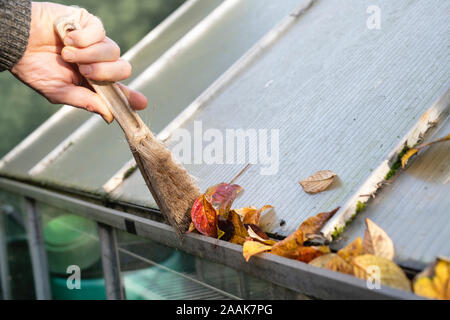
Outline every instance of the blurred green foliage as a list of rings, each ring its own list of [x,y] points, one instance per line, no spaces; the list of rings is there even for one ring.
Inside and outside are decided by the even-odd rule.
[[[75,5],[85,8],[90,12],[101,18],[109,37],[115,40],[120,46],[123,54],[173,11],[185,1],[183,0],[97,0],[56,0],[55,2],[67,5]],[[57,110],[59,106],[52,105],[44,98],[18,81],[8,72],[1,72],[0,78],[0,158],[16,145]]]

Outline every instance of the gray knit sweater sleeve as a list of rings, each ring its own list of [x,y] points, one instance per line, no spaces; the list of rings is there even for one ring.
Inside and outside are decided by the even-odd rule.
[[[28,43],[31,15],[31,0],[0,0],[0,71],[9,70],[22,58]]]

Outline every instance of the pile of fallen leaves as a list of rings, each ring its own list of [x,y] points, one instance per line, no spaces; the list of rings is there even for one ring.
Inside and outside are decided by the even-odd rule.
[[[333,254],[327,245],[310,245],[315,239],[322,238],[320,231],[326,222],[337,212],[338,208],[329,212],[320,213],[304,221],[296,231],[280,242],[270,238],[259,226],[261,215],[274,207],[266,205],[259,209],[252,206],[236,209],[231,209],[232,203],[242,190],[241,186],[234,184],[222,183],[210,188],[194,202],[191,212],[192,223],[189,228],[188,232],[196,231],[204,235],[237,244],[243,245],[243,255],[247,262],[254,255],[265,252],[292,259],[318,267],[355,276],[362,279],[367,279],[371,277],[370,268],[376,266],[379,273],[381,284],[409,291],[413,288],[415,293],[426,297],[440,299],[450,299],[450,261],[442,258],[419,275],[411,282],[400,267],[393,260],[395,251],[393,242],[381,228],[369,219],[366,219],[366,230],[363,239],[359,237],[342,249]],[[331,173],[327,179],[333,179]]]

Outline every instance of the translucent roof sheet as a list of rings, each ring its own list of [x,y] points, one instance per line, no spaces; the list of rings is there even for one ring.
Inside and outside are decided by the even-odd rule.
[[[295,7],[297,0],[289,0],[275,6],[271,0],[232,1],[224,3],[192,30],[162,57],[129,85],[140,90],[149,97],[150,105],[141,115],[146,122],[150,121],[150,128],[156,133],[160,131],[180,112],[185,108],[235,61],[249,49],[252,45]],[[37,174],[36,178],[66,186],[70,186],[89,191],[99,190],[102,186],[131,156],[123,134],[117,125],[108,126],[100,120],[94,123],[75,141],[69,143],[60,156],[54,158],[51,163]],[[234,37],[224,38],[230,32],[234,33]]]
[[[138,73],[129,85],[140,90],[149,98],[150,107],[141,114],[145,122],[173,148],[179,143],[179,137],[171,137],[172,130],[180,126],[192,135],[202,125],[201,133],[217,128],[225,140],[227,129],[257,130],[256,144],[234,152],[245,156],[242,162],[234,158],[234,164],[184,164],[203,190],[212,185],[231,180],[254,157],[260,161],[260,134],[266,133],[269,141],[279,133],[279,139],[266,146],[276,146],[272,175],[263,175],[261,169],[269,166],[257,160],[236,182],[246,189],[235,202],[234,207],[271,204],[275,207],[275,219],[265,227],[269,232],[285,236],[293,232],[301,222],[313,215],[355,202],[366,185],[383,180],[376,175],[386,169],[405,141],[414,142],[421,130],[430,125],[425,119],[436,119],[450,110],[449,96],[450,80],[448,1],[379,0],[376,5],[381,11],[380,29],[370,29],[366,23],[371,13],[366,9],[374,3],[357,0],[277,1],[265,0],[190,0],[127,54]],[[439,245],[449,238],[448,209],[448,183],[442,181],[449,171],[448,146],[435,145],[422,155],[393,183],[380,193],[351,224],[338,246],[363,233],[363,217],[370,217],[390,234],[397,248],[397,258],[402,265],[419,268],[438,254],[450,254]],[[90,192],[103,193],[103,187],[132,158],[118,124],[107,126],[100,118],[74,112],[64,116],[60,123],[49,123],[47,132],[40,134],[34,143],[24,144],[0,171],[24,176],[31,172],[35,178]],[[114,200],[157,208],[139,172],[135,170],[108,195]],[[297,182],[320,170],[333,170],[339,177],[330,190],[314,195],[306,194]],[[449,122],[445,117],[436,135],[449,131]],[[345,207],[335,217],[348,219]],[[407,231],[415,232],[416,236],[412,241]],[[433,105],[438,99],[446,104]],[[334,219],[325,228],[333,228]],[[203,148],[210,143],[203,141]]]
[[[450,143],[434,144],[411,161],[410,166],[391,183],[387,186],[371,201],[363,212],[359,214],[342,235],[343,239],[338,243],[337,247],[344,246],[359,236],[363,237],[365,226],[365,218],[369,218],[385,230],[392,239],[396,248],[395,258],[397,262],[404,266],[420,270],[433,261],[440,255],[450,257],[450,248],[449,244],[450,236]],[[435,140],[450,133],[450,118],[448,118],[442,126],[427,141]]]
[[[235,206],[271,204],[275,206],[277,218],[270,231],[287,236],[306,218],[323,211],[328,211],[344,204],[359,188],[417,122],[422,114],[432,105],[449,85],[449,73],[450,61],[448,57],[446,11],[448,4],[444,2],[432,2],[382,1],[383,22],[381,30],[370,30],[365,26],[367,4],[358,0],[344,1],[318,1],[292,28],[271,48],[221,91],[218,96],[204,105],[183,127],[193,134],[195,121],[202,121],[203,133],[209,128],[216,128],[224,133],[226,129],[280,129],[279,172],[272,176],[260,175],[260,166],[253,165],[238,181],[247,191],[235,202]],[[186,165],[189,172],[197,178],[202,189],[223,181],[228,181],[244,167],[244,163],[232,165]],[[331,169],[338,174],[339,180],[331,190],[315,195],[307,195],[297,182],[317,171]],[[136,197],[144,194],[136,191],[136,185],[146,188],[139,178],[133,177],[115,191],[124,200],[137,201]],[[140,201],[152,206],[152,201],[146,197]],[[169,140],[169,145],[174,146],[179,141]],[[287,223],[280,227],[281,219]]]

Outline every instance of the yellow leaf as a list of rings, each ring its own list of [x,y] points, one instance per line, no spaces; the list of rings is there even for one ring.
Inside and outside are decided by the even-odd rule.
[[[392,241],[388,235],[377,225],[372,221],[366,217],[366,230],[364,235],[363,248],[364,253],[368,254],[372,254],[381,257],[392,260],[394,257],[394,246]]]
[[[363,254],[363,242],[361,237],[358,237],[351,243],[337,252],[338,255],[346,261],[349,262],[355,257]]]
[[[243,255],[246,261],[248,262],[251,257],[259,253],[271,250],[272,246],[266,245],[257,241],[246,241],[243,246]]]
[[[401,161],[402,165],[402,168],[406,168],[405,167],[409,159],[414,155],[420,150],[433,144],[442,142],[450,140],[450,134],[447,134],[445,137],[426,143],[416,147],[417,148],[412,148],[407,151],[402,157]]]
[[[248,235],[253,239],[261,242],[265,244],[272,245],[273,245],[277,242],[276,241],[269,239],[265,239],[261,237],[254,231],[253,230],[251,226],[250,225],[247,231],[248,231]]]
[[[419,151],[418,149],[412,148],[411,148],[402,156],[401,160],[402,168],[406,168],[405,167],[409,159]]]
[[[308,178],[302,180],[299,182],[305,192],[313,194],[321,192],[327,189],[332,183],[335,180],[336,174],[329,170],[325,170],[317,172]]]
[[[433,299],[443,299],[450,300],[450,261],[443,258],[438,258],[436,262],[435,262],[418,275],[416,277],[413,284],[414,292],[419,295],[427,297]]]
[[[299,229],[287,237],[283,240],[276,243],[272,248],[271,253],[291,259],[295,259],[299,258],[299,249],[303,244],[303,232]]]
[[[409,280],[406,276],[402,269],[398,266],[392,261],[388,259],[382,257],[369,254],[358,256],[353,258],[351,264],[353,265],[353,269],[354,275],[362,279],[368,279],[369,277],[378,276],[381,284],[393,287],[404,290],[411,291],[411,284]],[[375,275],[371,274],[370,267],[377,267],[380,272]]]
[[[229,242],[238,244],[243,245],[247,236],[248,236],[248,233],[241,219],[237,213],[233,210],[232,209],[229,213],[228,219],[231,221],[234,227],[234,233],[232,237],[229,241]]]
[[[338,255],[333,253],[329,253],[329,254],[324,255],[314,259],[308,264],[318,267],[323,268],[337,272],[338,272],[351,275],[353,274],[353,267]]]

